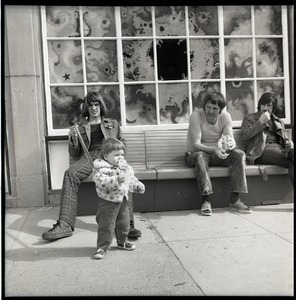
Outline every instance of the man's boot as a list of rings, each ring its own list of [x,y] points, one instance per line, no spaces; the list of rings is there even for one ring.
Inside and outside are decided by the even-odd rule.
[[[141,231],[136,229],[134,226],[134,221],[132,220],[130,220],[130,230],[128,234],[128,238],[137,238],[141,237]]]

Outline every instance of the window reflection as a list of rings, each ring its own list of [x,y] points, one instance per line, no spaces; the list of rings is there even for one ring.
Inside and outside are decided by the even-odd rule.
[[[160,84],[159,86],[160,120],[161,124],[168,124],[185,123],[189,121],[189,107],[188,84]]]
[[[47,6],[46,9],[47,34],[48,37],[79,37],[80,35],[79,6],[61,6],[55,7],[51,6]]]
[[[132,7],[120,7],[121,19],[121,24],[122,36],[152,36],[152,25],[151,8],[146,6],[134,6]]]
[[[77,122],[79,118],[79,114],[82,108],[83,101],[84,95],[83,87],[51,87],[50,91],[51,95],[52,111],[52,119],[53,129],[63,129],[67,128]]]
[[[189,29],[190,35],[200,36],[207,35],[218,35],[218,18],[217,7],[215,6],[190,6],[189,8],[188,6],[189,25]]]
[[[255,34],[260,35],[281,35],[282,33],[282,26],[281,21],[282,23],[281,12],[281,7],[279,6],[255,6]]]
[[[183,36],[186,34],[185,25],[185,11],[184,7],[176,6],[156,6],[155,9],[155,17],[156,35],[163,36]]]
[[[125,80],[128,81],[153,80],[154,80],[154,65],[153,44],[153,40],[135,40],[133,41],[122,41],[123,52],[124,74]]]
[[[232,39],[225,39],[225,72],[226,78],[244,78],[253,76],[252,55],[252,39],[238,39],[234,38]]]
[[[224,6],[223,9],[224,31],[224,35],[250,35],[251,33],[251,12],[250,7],[240,6]]]
[[[86,69],[86,73],[88,82],[93,82],[104,81],[108,82],[113,81],[118,81],[118,75],[117,58],[116,45],[115,41],[103,40],[98,41],[85,41],[85,47]]]
[[[125,85],[126,113],[126,121],[128,126],[141,125],[152,125],[156,124],[156,109],[155,90],[155,86],[152,84],[142,85],[139,84],[135,85]]]
[[[256,49],[257,71],[257,77],[276,77],[283,76],[283,63],[282,58],[283,60],[282,45],[282,39],[256,39]]]
[[[82,67],[81,48],[81,42],[74,40],[59,40],[55,41],[48,41],[48,57],[50,73],[50,83],[82,83],[83,81]]]
[[[83,19],[83,31],[85,37],[101,37],[105,36],[110,37],[116,37],[115,20],[114,11],[114,7],[82,7]]]
[[[216,78],[220,78],[219,52],[219,44],[217,39],[202,39],[198,40],[194,40],[190,41],[190,56],[191,78],[194,79],[200,79],[209,78],[213,79]]]
[[[254,89],[252,81],[232,81],[230,82],[226,82],[226,92],[227,112],[229,112],[231,116],[234,121],[238,120],[242,120],[245,116],[251,113],[255,112],[254,97]]]

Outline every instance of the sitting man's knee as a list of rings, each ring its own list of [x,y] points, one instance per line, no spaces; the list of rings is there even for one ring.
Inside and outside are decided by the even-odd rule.
[[[233,152],[234,157],[238,159],[244,160],[246,159],[246,155],[245,152],[239,149],[234,149]]]

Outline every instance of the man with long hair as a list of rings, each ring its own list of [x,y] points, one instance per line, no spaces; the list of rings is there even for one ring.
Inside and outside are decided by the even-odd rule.
[[[289,169],[289,174],[291,182],[294,188],[294,146],[293,141],[286,136],[284,122],[276,116],[277,104],[277,100],[275,94],[270,92],[267,92],[262,94],[258,102],[257,111],[258,112],[250,114],[243,119],[241,130],[241,138],[246,142],[246,156],[248,164],[268,164],[281,166]]]
[[[114,119],[105,117],[107,111],[105,103],[102,97],[98,91],[89,91],[85,97],[81,117],[77,125],[71,126],[69,130],[69,145],[68,147],[70,156],[78,160],[68,168],[65,172],[63,180],[59,218],[56,224],[54,224],[52,229],[42,234],[43,240],[55,240],[61,238],[72,236],[75,226],[77,207],[77,198],[79,186],[83,180],[92,174],[93,167],[83,149],[78,137],[78,130],[82,138],[92,160],[98,157],[103,141],[109,138],[116,138],[126,144],[126,141],[121,130],[118,122]],[[129,205],[130,217],[130,228],[129,237],[141,237],[141,232],[134,227],[133,210],[132,202],[131,200]]]

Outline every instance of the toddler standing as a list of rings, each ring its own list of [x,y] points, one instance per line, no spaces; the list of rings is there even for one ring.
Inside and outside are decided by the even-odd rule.
[[[127,238],[130,228],[130,222],[127,201],[129,201],[128,192],[144,193],[145,189],[145,185],[135,177],[132,167],[128,165],[124,158],[126,147],[121,141],[113,138],[108,138],[102,145],[99,159],[94,160],[94,168],[93,179],[95,183],[97,193],[99,197],[99,202],[96,219],[98,225],[97,244],[97,250],[94,256],[95,259],[102,259],[112,243],[114,231],[117,242],[117,247],[126,250],[133,250],[137,247],[133,244],[128,242]]]

